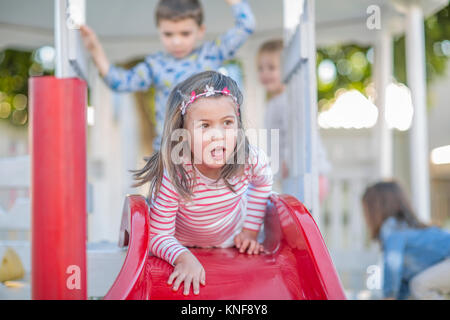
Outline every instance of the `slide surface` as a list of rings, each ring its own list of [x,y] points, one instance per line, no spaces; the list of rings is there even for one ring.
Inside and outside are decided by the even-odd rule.
[[[128,247],[127,256],[119,275],[104,299],[120,300],[125,299],[156,299],[175,300],[179,299],[224,300],[291,300],[346,299],[343,289],[320,232],[309,212],[299,201],[292,196],[272,194],[267,210],[264,225],[264,246],[267,253],[259,255],[240,254],[236,248],[221,249],[217,248],[190,248],[192,252],[202,264],[206,272],[206,286],[201,286],[199,295],[194,295],[191,290],[188,296],[183,295],[182,285],[175,293],[166,281],[174,268],[168,263],[149,254],[149,207],[144,197],[136,195],[128,196],[125,201],[119,245]]]

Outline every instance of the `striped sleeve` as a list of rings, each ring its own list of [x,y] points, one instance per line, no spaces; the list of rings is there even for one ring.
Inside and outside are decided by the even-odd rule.
[[[172,265],[180,253],[189,250],[179,243],[175,236],[175,225],[178,208],[179,196],[171,182],[166,172],[164,172],[163,178],[160,190],[156,197],[152,198],[152,202],[150,206],[150,250],[152,254],[166,261]]]
[[[260,149],[255,147],[251,147],[250,158],[250,163],[251,167],[249,181],[249,187],[247,193],[248,198],[247,205],[247,213],[243,228],[258,232],[263,222],[268,199],[272,190],[273,176],[267,155]]]

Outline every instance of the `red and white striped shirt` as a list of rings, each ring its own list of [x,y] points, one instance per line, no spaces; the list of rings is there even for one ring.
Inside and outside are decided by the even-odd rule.
[[[190,165],[187,171],[193,178],[192,169],[196,171],[197,181],[194,185],[192,201],[187,202],[180,197],[165,171],[160,190],[150,207],[150,250],[153,255],[157,256],[173,265],[177,256],[188,249],[185,247],[233,247],[233,238],[244,228],[259,231],[263,221],[268,198],[272,189],[272,183],[273,177],[266,154],[256,146],[250,146],[249,161],[242,176],[232,178],[229,181],[236,193],[232,192],[224,183],[223,180],[216,181],[201,174],[198,169]]]

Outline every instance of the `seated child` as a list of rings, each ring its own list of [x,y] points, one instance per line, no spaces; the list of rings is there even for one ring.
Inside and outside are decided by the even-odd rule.
[[[244,133],[240,110],[243,98],[237,84],[230,78],[214,71],[206,71],[191,77],[176,86],[169,96],[162,140],[161,149],[150,157],[143,169],[135,171],[136,186],[150,182],[149,202],[150,206],[150,239],[151,253],[175,266],[168,280],[169,285],[173,284],[173,290],[177,290],[183,281],[185,295],[189,294],[191,283],[195,294],[199,294],[199,284],[205,285],[205,269],[187,247],[231,247],[235,245],[241,253],[258,254],[264,249],[258,242],[257,237],[264,218],[267,202],[272,189],[272,174],[265,152],[250,144]]]
[[[383,293],[385,298],[404,299],[411,297],[415,299],[443,299],[450,291],[450,233],[439,228],[426,226],[416,218],[410,204],[398,183],[394,182],[379,182],[367,188],[363,196],[362,200],[366,222],[372,239],[380,241],[383,253]]]
[[[213,41],[207,42],[196,48],[197,43],[204,37],[205,29],[203,22],[203,11],[199,0],[160,0],[156,9],[156,23],[161,41],[165,51],[148,55],[145,60],[128,71],[110,64],[95,33],[86,25],[80,27],[81,34],[85,45],[105,82],[113,91],[143,91],[153,85],[156,90],[156,136],[153,142],[154,151],[159,150],[166,105],[169,94],[173,87],[193,74],[207,70],[217,70],[225,60],[232,58],[238,49],[247,39],[254,29],[254,17],[246,0],[225,0],[232,8],[235,21],[235,26]]]

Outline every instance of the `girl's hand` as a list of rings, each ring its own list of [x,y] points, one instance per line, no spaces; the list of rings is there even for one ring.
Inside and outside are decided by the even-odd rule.
[[[194,255],[191,252],[187,251],[180,254],[177,258],[174,263],[175,267],[167,282],[170,286],[175,281],[173,286],[173,290],[177,291],[182,281],[184,281],[184,289],[183,294],[188,295],[190,291],[191,282],[193,287],[193,292],[196,296],[199,292],[200,283],[205,286],[205,271],[203,267]]]
[[[244,229],[234,238],[234,242],[240,253],[244,253],[247,249],[247,254],[258,254],[263,251],[264,251],[264,248],[262,244],[258,243],[257,239],[258,231],[254,231],[246,229]]]
[[[241,2],[241,0],[227,0],[225,1],[229,4],[228,5],[232,6],[233,5]]]

